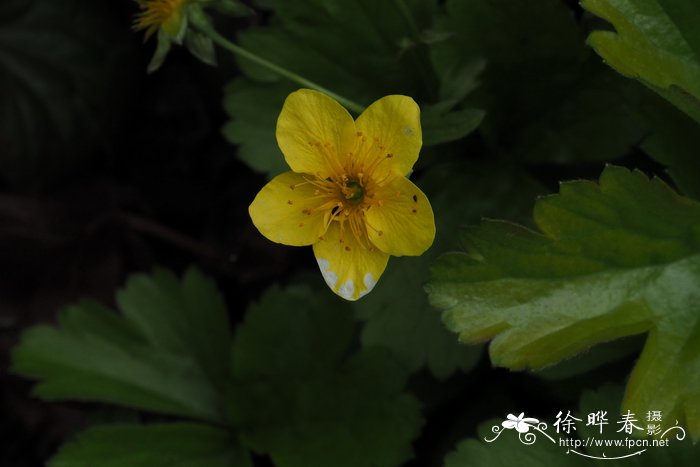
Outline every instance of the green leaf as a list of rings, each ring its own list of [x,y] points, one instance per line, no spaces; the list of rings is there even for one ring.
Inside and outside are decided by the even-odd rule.
[[[332,294],[315,293],[307,287],[296,286],[283,290],[272,288],[248,311],[244,323],[238,327],[232,352],[233,382],[230,401],[233,418],[240,429],[242,442],[257,452],[269,454],[277,467],[304,467],[312,465],[342,467],[384,467],[401,465],[411,454],[410,442],[417,435],[422,422],[417,401],[403,391],[407,372],[386,353],[377,349],[350,354],[354,327],[352,312],[346,304],[340,305]]]
[[[648,180],[643,174],[616,167],[606,167],[598,184],[582,181],[561,184],[560,194],[539,199],[534,210],[534,219],[542,234],[502,221],[487,221],[464,232],[463,241],[468,247],[468,253],[446,255],[435,264],[429,290],[431,303],[445,310],[445,322],[463,341],[478,342],[493,338],[489,351],[494,364],[515,369],[543,367],[571,356],[595,344],[624,336],[648,332],[646,344],[628,385],[624,406],[637,413],[653,406],[685,422],[694,436],[700,435],[700,315],[697,308],[700,292],[700,204],[678,195],[659,179]]]
[[[443,164],[433,167],[417,182],[429,197],[435,216],[437,231],[435,242],[429,251],[419,257],[393,258],[374,291],[362,300],[353,303],[357,316],[366,321],[362,334],[363,345],[385,347],[392,351],[410,371],[416,371],[425,366],[438,378],[446,378],[458,369],[466,371],[473,367],[481,353],[481,347],[460,345],[440,323],[440,312],[429,305],[423,286],[429,278],[429,266],[440,254],[457,247],[459,226],[464,222],[476,222],[483,216],[508,216],[525,219],[537,194],[543,193],[544,189],[522,174],[507,170],[494,164],[454,164]]]
[[[297,89],[293,83],[283,82],[271,84],[262,84],[256,83],[246,78],[238,78],[227,85],[224,91],[224,106],[231,120],[226,123],[222,130],[223,135],[229,142],[238,145],[237,156],[254,170],[267,174],[270,178],[289,170],[284,158],[277,144],[275,133],[277,118],[287,95]]]
[[[204,276],[197,269],[189,269],[180,281],[169,271],[156,269],[152,275],[136,275],[129,278],[124,289],[117,294],[117,301],[123,314],[145,336],[154,348],[175,354],[190,355],[202,368],[212,385],[223,389],[228,375],[228,364],[220,357],[228,352],[231,337],[226,308],[221,295],[212,281]]]
[[[643,142],[641,147],[648,155],[666,166],[668,174],[683,193],[696,199],[700,199],[700,159],[697,155],[697,150],[700,146],[700,125],[665,101],[658,99],[650,104],[643,107],[644,115],[649,121],[652,132]]]
[[[424,110],[421,115],[423,135],[423,142],[425,146],[431,146],[460,139],[468,135],[478,127],[484,118],[485,112],[481,110],[470,108],[457,110],[442,114],[434,111],[430,107]]]
[[[537,376],[550,381],[556,381],[583,375],[599,367],[637,355],[641,350],[644,343],[644,336],[634,336],[615,340],[597,345],[589,349],[585,352],[578,354],[571,358],[560,362],[552,366],[547,367],[537,372]]]
[[[432,48],[433,61],[441,76],[449,75],[452,71],[477,58],[485,58],[487,64],[478,90],[469,96],[464,105],[486,110],[486,116],[479,129],[493,151],[531,162],[551,161],[558,163],[593,160],[609,161],[623,155],[645,135],[646,127],[629,102],[629,82],[606,67],[585,47],[583,30],[566,4],[560,0],[541,0],[529,2],[506,0],[448,0],[447,16],[438,23],[438,29],[453,34]]]
[[[700,3],[690,0],[582,0],[581,5],[594,14],[610,22],[616,31],[594,31],[589,37],[588,41],[610,66],[626,76],[636,78],[667,99],[700,123],[700,31],[697,26],[700,21]]]
[[[235,438],[228,432],[206,425],[190,423],[173,423],[169,424],[134,425],[113,425],[97,426],[90,428],[62,447],[56,455],[48,464],[49,467],[219,467],[253,467],[252,462],[247,452],[238,447]]]
[[[214,286],[197,271],[190,270],[180,283],[171,273],[156,271],[152,277],[140,275],[132,277],[118,297],[124,318],[95,303],[85,302],[69,307],[60,314],[59,327],[36,326],[25,333],[12,355],[14,371],[24,376],[40,380],[33,390],[36,395],[47,400],[79,400],[108,402],[140,409],[219,422],[223,422],[222,405],[219,390],[224,387],[228,374],[227,364],[221,356],[229,353],[229,328],[223,303]]]

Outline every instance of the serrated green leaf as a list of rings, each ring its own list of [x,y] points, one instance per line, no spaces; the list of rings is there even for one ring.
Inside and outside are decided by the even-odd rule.
[[[296,286],[283,291],[272,287],[257,304],[252,306],[237,331],[232,352],[233,382],[231,390],[231,409],[234,421],[240,428],[242,442],[256,451],[269,454],[277,467],[306,467],[312,465],[341,467],[398,466],[411,455],[410,442],[418,433],[421,423],[417,400],[402,391],[406,381],[406,372],[389,354],[376,349],[349,356],[354,326],[351,311],[347,305],[339,306],[332,294],[315,294],[308,287]]]
[[[700,326],[697,304],[700,293],[700,204],[678,195],[659,179],[648,180],[643,174],[616,167],[606,167],[598,184],[582,181],[561,184],[560,194],[538,200],[534,210],[534,219],[542,234],[507,222],[489,221],[464,233],[463,241],[468,247],[468,253],[447,255],[435,264],[429,290],[431,303],[446,310],[445,323],[465,341],[481,341],[493,338],[489,352],[494,364],[516,369],[543,367],[573,355],[590,346],[619,337],[648,332],[646,344],[628,385],[624,407],[640,412],[652,406],[686,422],[694,437],[700,435]]]
[[[544,193],[544,189],[525,176],[490,164],[440,164],[428,170],[419,183],[431,201],[437,226],[436,240],[430,250],[420,257],[404,257],[391,262],[372,294],[352,304],[359,318],[366,321],[362,334],[363,345],[385,347],[392,351],[409,370],[416,371],[425,366],[438,378],[446,378],[458,369],[467,370],[473,367],[481,353],[481,347],[459,345],[441,324],[439,312],[428,304],[427,297],[422,287],[429,278],[429,266],[439,255],[456,247],[459,226],[465,222],[476,222],[483,216],[510,216],[525,220],[536,194]]]
[[[205,425],[190,423],[172,423],[170,424],[135,425],[113,425],[95,426],[78,435],[75,439],[64,445],[48,464],[50,467],[253,467],[252,461],[246,451],[237,446],[235,438],[228,432]]]
[[[232,363],[236,378],[255,380],[264,377],[290,377],[325,372],[337,367],[344,358],[353,336],[353,317],[347,304],[340,305],[327,295],[322,295],[317,299],[311,301],[312,293],[307,286],[295,286],[282,291],[277,287],[270,288],[259,302],[250,306],[243,324],[239,325],[236,332]]]
[[[627,77],[636,78],[670,101],[700,123],[700,31],[697,26],[700,21],[700,3],[690,0],[582,0],[581,5],[592,13],[612,23],[616,31],[594,31],[587,40],[609,65]]]
[[[151,275],[135,275],[129,278],[124,289],[117,294],[117,301],[120,309],[127,319],[145,335],[154,348],[175,354],[190,355],[201,365],[213,386],[223,388],[228,374],[228,364],[220,357],[228,352],[231,336],[226,307],[221,296],[214,283],[195,269],[189,269],[180,281],[169,271],[158,269]]]
[[[85,302],[69,307],[60,315],[58,328],[39,326],[29,329],[12,355],[14,371],[24,376],[39,379],[33,391],[37,396],[50,400],[82,400],[107,402],[139,409],[222,422],[223,416],[219,390],[224,387],[228,374],[227,362],[221,357],[228,353],[230,339],[224,306],[214,286],[197,271],[190,270],[181,282],[165,271],[158,271],[151,277],[140,275],[133,277],[118,297],[125,319],[95,303]]]
[[[583,30],[566,4],[559,0],[540,0],[527,2],[506,0],[449,0],[447,4],[447,16],[437,24],[441,30],[453,33],[451,37],[433,47],[432,56],[440,75],[444,76],[460,64],[479,58],[486,59],[486,68],[481,78],[481,87],[466,100],[465,105],[485,110],[487,115],[479,129],[489,144],[498,152],[531,162],[548,162],[565,163],[590,160],[610,161],[623,155],[645,135],[646,127],[629,102],[629,82],[599,63],[599,59],[585,47]]]
[[[271,178],[278,174],[290,170],[277,144],[275,132],[277,118],[287,95],[298,88],[295,84],[284,82],[265,84],[255,83],[246,78],[238,78],[227,85],[224,92],[224,106],[226,111],[231,118],[222,129],[223,136],[230,142],[237,145],[237,157],[258,172],[265,173]]]

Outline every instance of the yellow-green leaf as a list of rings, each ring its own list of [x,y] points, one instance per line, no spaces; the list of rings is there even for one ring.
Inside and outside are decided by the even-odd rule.
[[[700,437],[700,203],[680,196],[659,179],[650,180],[640,172],[608,166],[598,182],[578,181],[561,184],[560,194],[539,199],[534,210],[534,219],[541,233],[502,221],[486,221],[479,227],[468,229],[462,237],[468,252],[446,255],[435,264],[429,290],[431,303],[446,310],[444,319],[448,327],[459,334],[462,341],[475,342],[491,339],[490,354],[494,364],[516,369],[545,367],[580,352],[595,344],[628,335],[648,333],[644,349],[629,381],[624,402],[624,407],[640,412],[652,406],[687,423],[693,436]]]

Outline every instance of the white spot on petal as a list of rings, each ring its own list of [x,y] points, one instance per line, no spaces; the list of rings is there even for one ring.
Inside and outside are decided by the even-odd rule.
[[[349,279],[339,288],[338,293],[341,297],[347,300],[357,300],[353,297],[355,288],[352,280]]]
[[[366,273],[363,279],[363,281],[365,288],[359,295],[360,298],[366,295],[373,289],[376,284],[376,280],[374,280],[373,275],[370,273]]]
[[[334,289],[338,281],[337,274],[330,270],[330,263],[324,259],[318,258],[317,260],[320,270],[325,281],[330,288]]]

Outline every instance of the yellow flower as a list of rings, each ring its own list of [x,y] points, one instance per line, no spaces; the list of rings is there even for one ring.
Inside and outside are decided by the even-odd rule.
[[[190,0],[136,0],[141,10],[136,16],[134,22],[134,29],[138,31],[145,30],[146,39],[150,37],[160,28],[169,36],[173,38],[179,36],[185,21],[185,16],[183,12],[183,8]]]
[[[406,178],[418,157],[422,142],[419,107],[410,97],[397,95],[387,96],[373,103],[356,120],[335,100],[317,91],[302,89],[291,94],[287,97],[277,123],[276,135],[279,146],[292,170],[275,177],[258,194],[248,209],[252,220],[263,235],[274,242],[295,246],[311,245],[326,283],[338,295],[348,300],[356,300],[370,292],[385,269],[389,256],[420,255],[431,246],[436,232],[431,204],[422,191]]]

